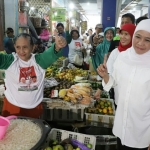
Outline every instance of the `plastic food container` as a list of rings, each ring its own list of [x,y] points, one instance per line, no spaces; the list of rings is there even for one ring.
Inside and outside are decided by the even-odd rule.
[[[116,145],[117,143],[117,137],[110,135],[96,135],[96,145]]]
[[[43,146],[51,129],[49,125],[48,126],[48,122],[47,124],[44,120],[39,119],[35,119],[27,117],[17,116],[17,117],[16,121],[18,119],[29,120],[36,124],[37,125],[38,125],[41,131],[41,133],[42,133],[40,138],[38,142],[36,143],[35,144],[30,150],[39,150],[43,149]],[[19,134],[18,132],[17,134]]]
[[[53,128],[49,134],[47,140],[45,144],[45,148],[46,147],[51,139],[56,140],[59,142],[60,142],[68,138],[76,140],[86,145],[86,144],[90,144],[88,143],[92,144],[92,149],[90,150],[95,150],[96,141],[96,137],[92,135],[88,135],[74,132],[66,131],[67,130],[62,130],[54,128]]]
[[[19,119],[28,119],[35,123],[41,128],[42,134],[42,135],[38,143],[33,147],[32,148],[31,150],[41,150],[42,149],[46,139],[51,129],[51,128],[47,122],[43,120],[39,119],[35,119],[26,117],[19,117]]]
[[[43,100],[43,104],[44,110],[42,118],[43,119],[50,121],[83,121],[84,117],[85,107],[87,106],[79,105],[80,104],[75,105],[71,105],[71,103],[63,101],[64,100],[54,100],[46,98],[46,99]],[[57,103],[56,104],[54,107],[53,103]],[[58,102],[58,107],[57,105]]]
[[[10,120],[12,119],[16,119],[18,117],[16,116],[10,116],[6,117],[0,116],[0,140],[3,139],[6,133],[7,129],[10,124]]]
[[[112,104],[113,111],[113,115],[107,115],[97,114],[89,113],[85,113],[86,117],[86,121],[90,122],[91,120],[91,122],[100,123],[106,123],[106,125],[109,124],[113,125],[115,112],[115,108],[113,99],[108,99],[104,98],[105,99],[111,102]],[[102,99],[103,101],[103,97]]]

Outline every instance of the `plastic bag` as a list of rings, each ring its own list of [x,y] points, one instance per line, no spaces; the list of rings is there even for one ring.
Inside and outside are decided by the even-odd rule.
[[[59,84],[54,78],[50,78],[48,79],[44,79],[44,88],[47,88],[57,86]]]
[[[73,145],[77,146],[82,150],[91,150],[89,148],[80,142],[76,140],[74,140],[72,139],[71,141]]]
[[[82,66],[83,64],[83,58],[81,57],[77,54],[74,56],[74,60],[73,61],[75,65]]]

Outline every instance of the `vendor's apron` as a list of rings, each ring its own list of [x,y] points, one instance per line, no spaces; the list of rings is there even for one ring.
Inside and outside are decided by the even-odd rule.
[[[9,102],[6,98],[4,98],[4,102],[2,112],[2,116],[6,117],[10,115],[22,116],[34,118],[38,118],[42,115],[43,111],[43,107],[41,102],[37,107],[36,107],[32,109],[27,109],[18,107],[10,103]]]

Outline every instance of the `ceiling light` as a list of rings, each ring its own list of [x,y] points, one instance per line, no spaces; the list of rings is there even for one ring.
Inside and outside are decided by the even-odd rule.
[[[69,6],[70,9],[73,9],[74,8],[74,4],[72,3],[70,3]]]
[[[133,7],[137,5],[138,4],[130,4],[130,7]]]
[[[54,15],[57,16],[57,12],[55,12]]]
[[[137,8],[133,8],[133,11],[137,10],[135,9]]]
[[[133,10],[128,10],[129,13],[132,13]]]
[[[29,9],[33,10],[36,8],[32,7]]]
[[[72,12],[69,12],[69,17],[72,17],[73,13],[72,15]]]
[[[74,18],[72,21],[71,19],[72,23],[76,23],[75,22]]]
[[[91,3],[87,2],[87,6],[88,5]]]

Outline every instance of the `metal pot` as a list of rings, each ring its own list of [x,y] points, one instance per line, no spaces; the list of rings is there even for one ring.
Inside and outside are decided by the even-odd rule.
[[[29,120],[38,125],[40,128],[42,132],[42,135],[39,141],[35,146],[30,149],[32,150],[41,150],[42,149],[44,144],[51,129],[51,128],[47,122],[43,120],[39,119],[37,119],[26,117],[19,116],[18,119],[24,119]]]
[[[29,3],[24,1],[19,1],[19,11],[24,11],[22,12],[26,11],[29,11]]]

